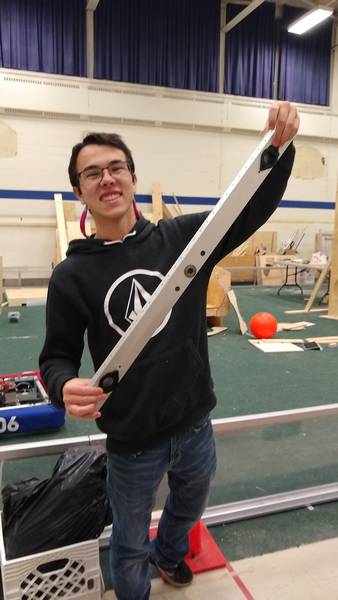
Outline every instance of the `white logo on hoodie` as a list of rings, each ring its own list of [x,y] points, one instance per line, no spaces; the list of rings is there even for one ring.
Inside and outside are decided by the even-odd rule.
[[[141,269],[136,269],[126,273],[117,279],[108,290],[104,302],[104,312],[109,324],[119,335],[123,336],[131,323],[138,317],[146,303],[150,299],[153,292],[159,284],[165,278],[160,272]],[[129,287],[129,297],[125,308],[120,315],[112,315],[110,306],[114,303],[114,296],[116,293],[118,300],[121,296],[120,289],[122,285]],[[158,334],[166,325],[171,315],[171,309],[154,333],[152,337]],[[141,283],[137,276],[143,279]],[[146,287],[150,290],[149,292]]]

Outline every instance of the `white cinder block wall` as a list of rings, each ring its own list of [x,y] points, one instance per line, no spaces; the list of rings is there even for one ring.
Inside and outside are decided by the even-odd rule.
[[[54,201],[38,199],[38,192],[71,192],[67,170],[71,147],[89,131],[114,131],[121,134],[133,152],[138,178],[138,193],[150,196],[152,181],[160,181],[164,195],[182,197],[182,208],[185,212],[211,208],[203,203],[203,198],[219,198],[258,143],[265,123],[269,102],[217,95],[88,80],[0,70],[0,131],[5,132],[0,147],[0,253],[3,257],[5,277],[21,266],[23,274],[41,277],[49,274],[55,251],[55,230],[50,227],[28,228],[3,226],[6,220],[12,217],[43,219],[55,219]],[[264,228],[278,230],[279,244],[297,230],[306,226],[306,234],[300,249],[302,256],[309,258],[314,250],[314,236],[319,231],[332,231],[338,172],[338,117],[333,110],[301,106],[300,110],[304,122],[295,146],[299,148],[296,165],[284,197],[287,201],[301,201],[305,207],[279,208]],[[8,148],[8,140],[16,138],[16,151],[13,156]],[[310,202],[327,204],[331,202],[331,208],[311,208]]]

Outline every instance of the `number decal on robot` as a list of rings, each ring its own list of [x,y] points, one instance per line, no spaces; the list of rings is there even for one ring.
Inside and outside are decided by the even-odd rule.
[[[0,434],[8,432],[10,433],[14,433],[18,431],[19,429],[19,424],[16,419],[16,416],[12,416],[8,421],[3,417],[0,417]]]

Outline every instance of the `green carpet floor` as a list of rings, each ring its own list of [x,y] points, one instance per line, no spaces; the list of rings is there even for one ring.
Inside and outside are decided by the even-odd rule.
[[[218,404],[211,416],[218,418],[296,408],[337,402],[338,372],[338,347],[325,346],[322,352],[312,351],[293,353],[266,354],[252,347],[248,342],[249,336],[240,334],[236,314],[232,311],[224,320],[228,331],[209,338],[210,358]],[[217,504],[324,483],[336,481],[338,471],[338,417],[320,419],[259,429],[217,438],[218,460],[218,472],[211,492],[210,504]],[[317,507],[312,511],[305,509],[211,528],[213,533],[230,560],[336,535],[337,505],[333,503]],[[6,308],[0,317],[0,374],[37,368],[39,352],[44,339],[44,306],[20,307],[21,317],[19,323],[9,323]],[[248,321],[253,314],[259,311],[270,311],[281,321],[309,320],[315,324],[304,332],[283,332],[277,336],[296,338],[306,336],[338,335],[338,322],[320,318],[318,313],[306,315],[285,315],[284,310],[304,308],[304,303],[298,291],[287,289],[278,297],[275,288],[263,288],[248,286],[237,286],[236,292],[242,316]],[[46,475],[56,461],[55,456],[37,460],[32,459],[5,463],[3,475],[4,483],[25,477]],[[57,433],[0,439],[0,444],[73,436],[99,432],[94,423],[67,419],[65,427]],[[92,370],[90,358],[85,350],[81,372],[82,376],[91,376]]]

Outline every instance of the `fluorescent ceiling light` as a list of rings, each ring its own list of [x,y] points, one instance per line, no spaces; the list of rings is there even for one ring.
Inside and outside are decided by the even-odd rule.
[[[324,20],[331,15],[332,15],[333,11],[332,9],[322,8],[317,8],[306,13],[292,24],[288,28],[288,32],[298,34],[300,35],[307,31]]]

